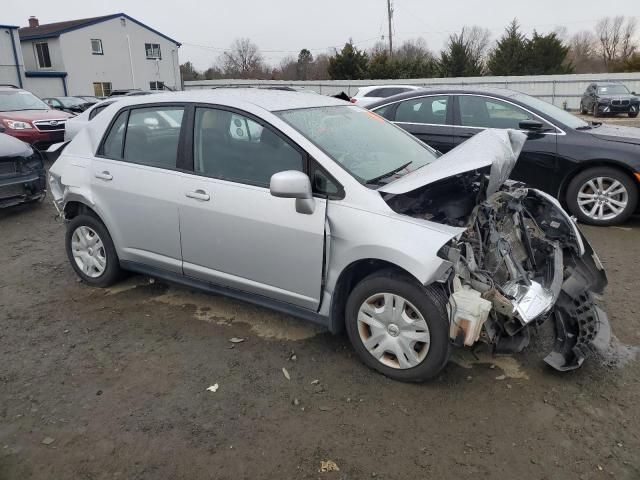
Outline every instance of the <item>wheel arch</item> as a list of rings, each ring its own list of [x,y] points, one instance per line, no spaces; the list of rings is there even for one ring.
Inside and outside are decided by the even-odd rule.
[[[412,279],[419,283],[418,279],[408,271],[400,266],[389,261],[375,258],[364,258],[352,262],[342,270],[336,282],[331,299],[329,330],[333,333],[337,333],[344,330],[345,320],[344,312],[347,300],[354,287],[364,278],[378,271],[387,270]]]

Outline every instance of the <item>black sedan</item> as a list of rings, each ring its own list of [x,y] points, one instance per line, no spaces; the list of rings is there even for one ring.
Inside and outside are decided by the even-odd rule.
[[[588,123],[565,111],[539,99],[512,90],[493,88],[472,89],[461,87],[454,89],[425,89],[399,95],[371,104],[367,108],[394,122],[432,147],[444,153],[486,128],[512,128],[527,131],[528,138],[511,177],[555,196],[582,222],[597,225],[610,225],[622,222],[637,210],[638,202],[638,188],[640,184],[640,129],[607,125],[594,122]]]
[[[39,151],[18,139],[0,132],[0,207],[6,207],[18,204],[38,201],[44,198],[46,191],[45,171],[42,157]]]
[[[585,91],[581,99],[580,106],[581,113],[585,114],[590,113],[595,117],[607,115],[614,115],[618,113],[627,113],[629,117],[633,118],[637,117],[640,107],[640,100],[635,92],[630,92],[625,85],[619,83],[607,82],[598,84],[594,83],[590,84]]]

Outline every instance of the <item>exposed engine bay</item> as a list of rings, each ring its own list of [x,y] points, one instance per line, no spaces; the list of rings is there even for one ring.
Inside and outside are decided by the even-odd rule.
[[[444,285],[449,299],[450,333],[452,341],[459,346],[470,346],[479,341],[489,343],[497,353],[520,352],[527,346],[538,325],[551,320],[555,325],[555,345],[544,361],[556,369],[563,371],[578,368],[594,346],[604,347],[609,344],[610,332],[606,314],[595,303],[594,295],[602,293],[607,283],[605,272],[598,258],[571,219],[555,199],[545,193],[511,181],[494,182],[481,168],[449,177],[405,193],[385,196],[386,203],[397,213],[467,229],[441,248],[438,256],[453,263],[450,274]]]

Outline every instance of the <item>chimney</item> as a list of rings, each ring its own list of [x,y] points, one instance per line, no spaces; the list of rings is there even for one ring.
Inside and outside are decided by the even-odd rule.
[[[30,27],[37,27],[39,26],[39,22],[38,18],[34,16],[30,16],[28,20],[29,26]]]

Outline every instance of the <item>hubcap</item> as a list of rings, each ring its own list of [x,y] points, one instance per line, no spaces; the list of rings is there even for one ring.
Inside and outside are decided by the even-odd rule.
[[[423,316],[411,303],[401,296],[389,293],[381,293],[370,296],[360,307],[357,320],[360,339],[369,353],[381,363],[392,368],[403,369],[415,367],[424,360],[428,352],[430,344],[429,328]]]
[[[105,270],[107,261],[105,249],[102,241],[96,232],[88,226],[80,226],[74,230],[71,239],[73,257],[79,269],[86,275],[92,278],[96,278],[103,274]]]
[[[597,220],[609,220],[616,217],[626,209],[629,200],[627,189],[622,183],[615,179],[610,177],[596,177],[585,182],[580,188],[578,192],[578,205],[583,214],[592,219]]]

